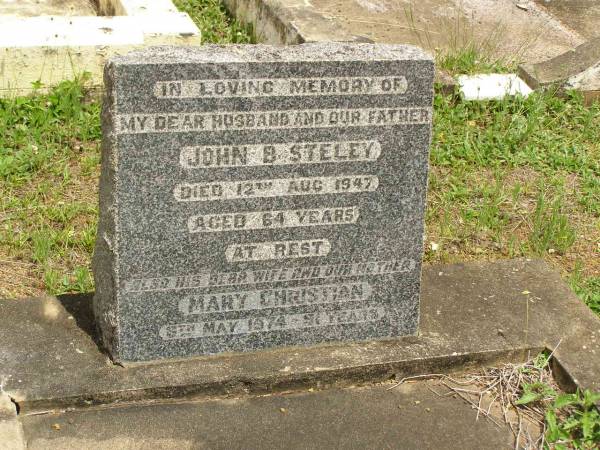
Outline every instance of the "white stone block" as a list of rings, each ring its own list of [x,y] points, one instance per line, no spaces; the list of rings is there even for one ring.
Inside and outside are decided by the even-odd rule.
[[[477,75],[462,75],[457,78],[462,96],[466,100],[488,100],[501,99],[507,96],[521,95],[526,97],[533,91],[524,81],[514,74],[479,74]]]

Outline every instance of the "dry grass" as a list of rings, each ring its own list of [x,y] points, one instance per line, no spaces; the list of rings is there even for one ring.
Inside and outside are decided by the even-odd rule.
[[[427,380],[429,390],[439,397],[450,397],[459,398],[473,408],[474,421],[487,420],[500,428],[508,427],[514,436],[514,449],[535,450],[545,448],[546,424],[544,418],[547,405],[560,390],[553,378],[548,362],[552,356],[542,354],[535,359],[519,364],[506,364],[500,367],[484,368],[476,372],[449,376],[444,374],[428,374],[404,378],[388,389],[393,389],[405,383]],[[531,385],[540,390],[539,400],[526,404],[520,404],[520,400],[529,389]]]

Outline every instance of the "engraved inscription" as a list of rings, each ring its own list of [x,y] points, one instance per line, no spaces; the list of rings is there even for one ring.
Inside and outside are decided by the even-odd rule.
[[[416,108],[372,108],[350,109],[318,109],[314,110],[238,112],[196,113],[192,112],[165,114],[122,114],[116,116],[115,126],[117,134],[156,133],[196,132],[212,131],[274,129],[347,127],[388,126],[410,124],[427,124],[431,122],[431,107],[418,107]]]
[[[328,239],[316,239],[314,240],[294,240],[252,243],[236,244],[228,246],[225,252],[226,259],[230,262],[251,261],[257,261],[277,259],[291,259],[323,256],[327,256],[331,249],[331,245]]]
[[[379,321],[385,318],[385,308],[381,307],[330,311],[322,311],[314,313],[284,314],[226,320],[205,320],[195,323],[187,323],[162,326],[159,331],[159,335],[165,340],[196,338],[245,334],[263,332],[332,326],[346,324],[355,324]]]
[[[180,163],[183,168],[211,168],[261,166],[296,164],[309,164],[358,161],[375,161],[381,156],[381,147],[378,141],[334,141],[330,142],[316,142],[273,144],[184,147],[180,154]]]
[[[264,283],[279,283],[299,280],[322,279],[331,279],[344,277],[371,276],[408,272],[414,270],[417,265],[415,260],[407,258],[396,260],[353,262],[307,266],[285,267],[225,272],[204,272],[188,275],[164,277],[130,279],[122,282],[122,286],[126,292],[140,292],[163,291],[187,289],[196,289],[221,286],[248,285]]]
[[[230,292],[225,292],[197,295],[186,297],[179,301],[179,310],[185,315],[192,315],[275,308],[287,308],[296,306],[361,301],[367,300],[372,295],[372,287],[366,282],[348,282],[348,283],[312,285],[250,291]]]
[[[252,97],[293,96],[333,95],[374,95],[391,94],[395,95],[404,94],[407,89],[407,80],[403,75],[394,77],[335,77],[313,78],[255,79],[179,80],[157,82],[154,87],[154,95],[158,98],[229,98]]]
[[[210,183],[184,183],[176,185],[174,192],[175,199],[180,202],[225,200],[245,198],[270,197],[305,195],[366,192],[372,192],[376,190],[379,184],[378,176],[368,175],[349,175],[347,176],[270,179],[216,182]]]
[[[359,209],[356,205],[348,207],[338,207],[307,209],[263,211],[219,214],[199,215],[190,217],[187,222],[189,233],[197,233],[265,229],[284,228],[352,224],[356,223],[359,217]]]

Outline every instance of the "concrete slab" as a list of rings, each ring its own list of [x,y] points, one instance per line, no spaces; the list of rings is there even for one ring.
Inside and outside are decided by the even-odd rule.
[[[199,398],[248,394],[265,394],[314,386],[327,387],[386,380],[395,375],[403,377],[417,374],[463,370],[469,367],[521,361],[545,348],[554,349],[556,372],[563,386],[600,389],[600,320],[569,290],[558,274],[541,261],[509,260],[492,263],[476,263],[426,267],[423,273],[420,336],[379,342],[283,349],[258,353],[233,354],[122,367],[113,365],[94,342],[90,295],[0,301],[0,379],[4,380],[4,390],[19,406],[21,413],[141,400],[190,397]]]
[[[534,2],[530,1],[519,2],[519,8],[513,0],[408,0],[404,2],[383,0],[223,0],[231,12],[241,20],[253,24],[259,41],[282,44],[329,40],[366,41],[393,43],[408,43],[418,45],[430,51],[459,49],[471,44],[482,49],[484,54],[518,60],[539,61],[558,55],[584,42],[586,37],[567,27]]]
[[[528,85],[535,89],[555,85],[580,90],[588,103],[600,97],[600,36],[590,40],[574,49],[549,60],[534,64],[524,64],[519,67],[519,75],[526,81]]]
[[[589,39],[600,35],[600,1],[596,0],[536,0],[536,3],[545,9],[562,23],[579,34]]]
[[[124,54],[132,50],[151,45],[196,45],[200,43],[200,31],[188,15],[178,11],[170,0],[98,0],[100,18],[94,10],[93,15],[77,15],[63,14],[66,4],[60,0],[39,5],[55,5],[59,16],[46,15],[51,9],[33,9],[31,17],[14,16],[8,13],[4,16],[2,5],[12,5],[8,0],[0,0],[0,89],[0,97],[30,94],[34,90],[33,85],[40,82],[45,89],[67,79],[71,79],[85,72],[91,73],[90,84],[101,87],[104,64],[109,57],[116,54]]]
[[[88,16],[97,15],[96,5],[93,0],[0,0],[0,16],[27,17],[50,15],[71,16]]]
[[[108,450],[119,449],[298,449],[446,449],[453,450],[514,448],[514,437],[507,427],[499,427],[483,417],[476,421],[476,411],[460,399],[451,397],[440,398],[431,391],[427,383],[415,383],[387,391],[388,386],[301,393],[297,394],[211,401],[121,407],[22,417],[29,450],[82,449]]]
[[[475,100],[475,101],[496,99],[497,100],[502,99],[507,96],[511,96],[520,95],[526,98],[533,90],[522,80],[514,74],[479,74],[477,75],[462,75],[458,77],[458,81],[462,95],[465,100]]]

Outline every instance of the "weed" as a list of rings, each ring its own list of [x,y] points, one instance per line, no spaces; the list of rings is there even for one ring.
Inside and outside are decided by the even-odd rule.
[[[499,25],[487,32],[485,36],[476,36],[474,27],[457,9],[452,17],[438,17],[438,23],[428,29],[422,29],[418,26],[413,7],[410,6],[404,10],[410,28],[419,46],[435,53],[437,66],[450,74],[465,74],[499,72],[506,72],[514,69],[514,62],[520,58],[520,52],[515,53],[511,59],[497,57],[502,35],[506,31]],[[438,34],[444,36],[442,40],[436,38]],[[434,28],[442,32],[429,31]],[[446,49],[440,51],[440,46]]]
[[[573,448],[578,449],[595,449],[600,441],[600,414],[596,407],[596,403],[600,402],[600,393],[595,393],[589,390],[579,391],[569,394],[558,394],[551,387],[544,383],[537,382],[522,385],[522,395],[515,405],[527,405],[532,403],[547,402],[545,414],[546,428],[546,439],[549,444],[553,444],[552,448],[559,449]]]
[[[513,403],[517,406],[537,405],[539,410],[544,412],[545,420],[545,433],[547,443],[552,444],[551,448],[560,449],[574,448],[579,449],[595,449],[600,439],[600,415],[595,405],[600,401],[600,393],[595,393],[589,390],[582,391],[578,390],[574,393],[559,393],[545,381],[534,381],[529,383],[523,382],[519,385],[520,397]],[[541,352],[533,361],[533,366],[524,366],[523,373],[532,374],[539,371],[547,369],[551,356],[548,352]]]
[[[188,13],[192,19],[202,31],[202,39],[204,43],[250,43],[254,40],[251,26],[245,26],[236,20],[229,17],[220,0],[174,0],[174,4],[182,11]]]
[[[600,316],[600,276],[596,276],[587,278],[583,276],[582,272],[583,266],[581,260],[576,262],[575,267],[569,279],[570,286],[581,299],[595,312]]]
[[[547,441],[554,444],[556,449],[574,448],[579,449],[595,449],[600,441],[600,415],[595,405],[600,399],[600,393],[596,393],[586,390],[582,392],[578,391],[573,394],[563,394],[556,397],[546,414],[547,430]]]
[[[532,383],[526,383],[521,386],[523,393],[521,397],[515,404],[518,405],[524,405],[533,402],[537,402],[551,399],[556,396],[556,391],[549,386],[545,383],[541,382],[536,382]]]
[[[93,288],[93,280],[92,275],[90,271],[87,267],[77,267],[73,273],[73,277],[72,286],[67,286],[67,291],[86,292],[90,292]]]
[[[575,242],[575,233],[573,228],[569,224],[567,216],[562,213],[563,205],[563,199],[559,195],[549,202],[543,191],[538,194],[535,210],[533,216],[533,229],[529,239],[534,252],[539,255],[543,254],[549,250],[553,250],[560,254],[564,254],[569,247]]]
[[[505,64],[499,60],[489,56],[484,56],[473,42],[465,43],[464,47],[457,51],[451,51],[438,54],[436,60],[438,67],[451,74],[497,73],[509,72],[509,70]]]
[[[61,288],[62,285],[61,280],[61,274],[57,271],[51,268],[45,268],[43,275],[44,283],[45,287],[49,293],[54,293],[59,294],[63,292]]]
[[[52,244],[46,233],[38,231],[32,233],[31,237],[32,249],[32,254],[31,259],[35,262],[43,265],[51,254]]]
[[[7,132],[0,134],[0,256],[15,267],[0,266],[0,277],[7,281],[0,286],[0,295],[31,295],[39,293],[39,289],[52,293],[63,292],[65,288],[76,290],[84,286],[90,287],[82,275],[74,275],[78,282],[70,283],[70,277],[78,267],[87,266],[92,251],[91,238],[95,233],[97,197],[96,193],[99,155],[100,122],[98,102],[86,100],[86,76],[76,80],[61,83],[46,94],[27,97],[0,100],[0,128]]]

